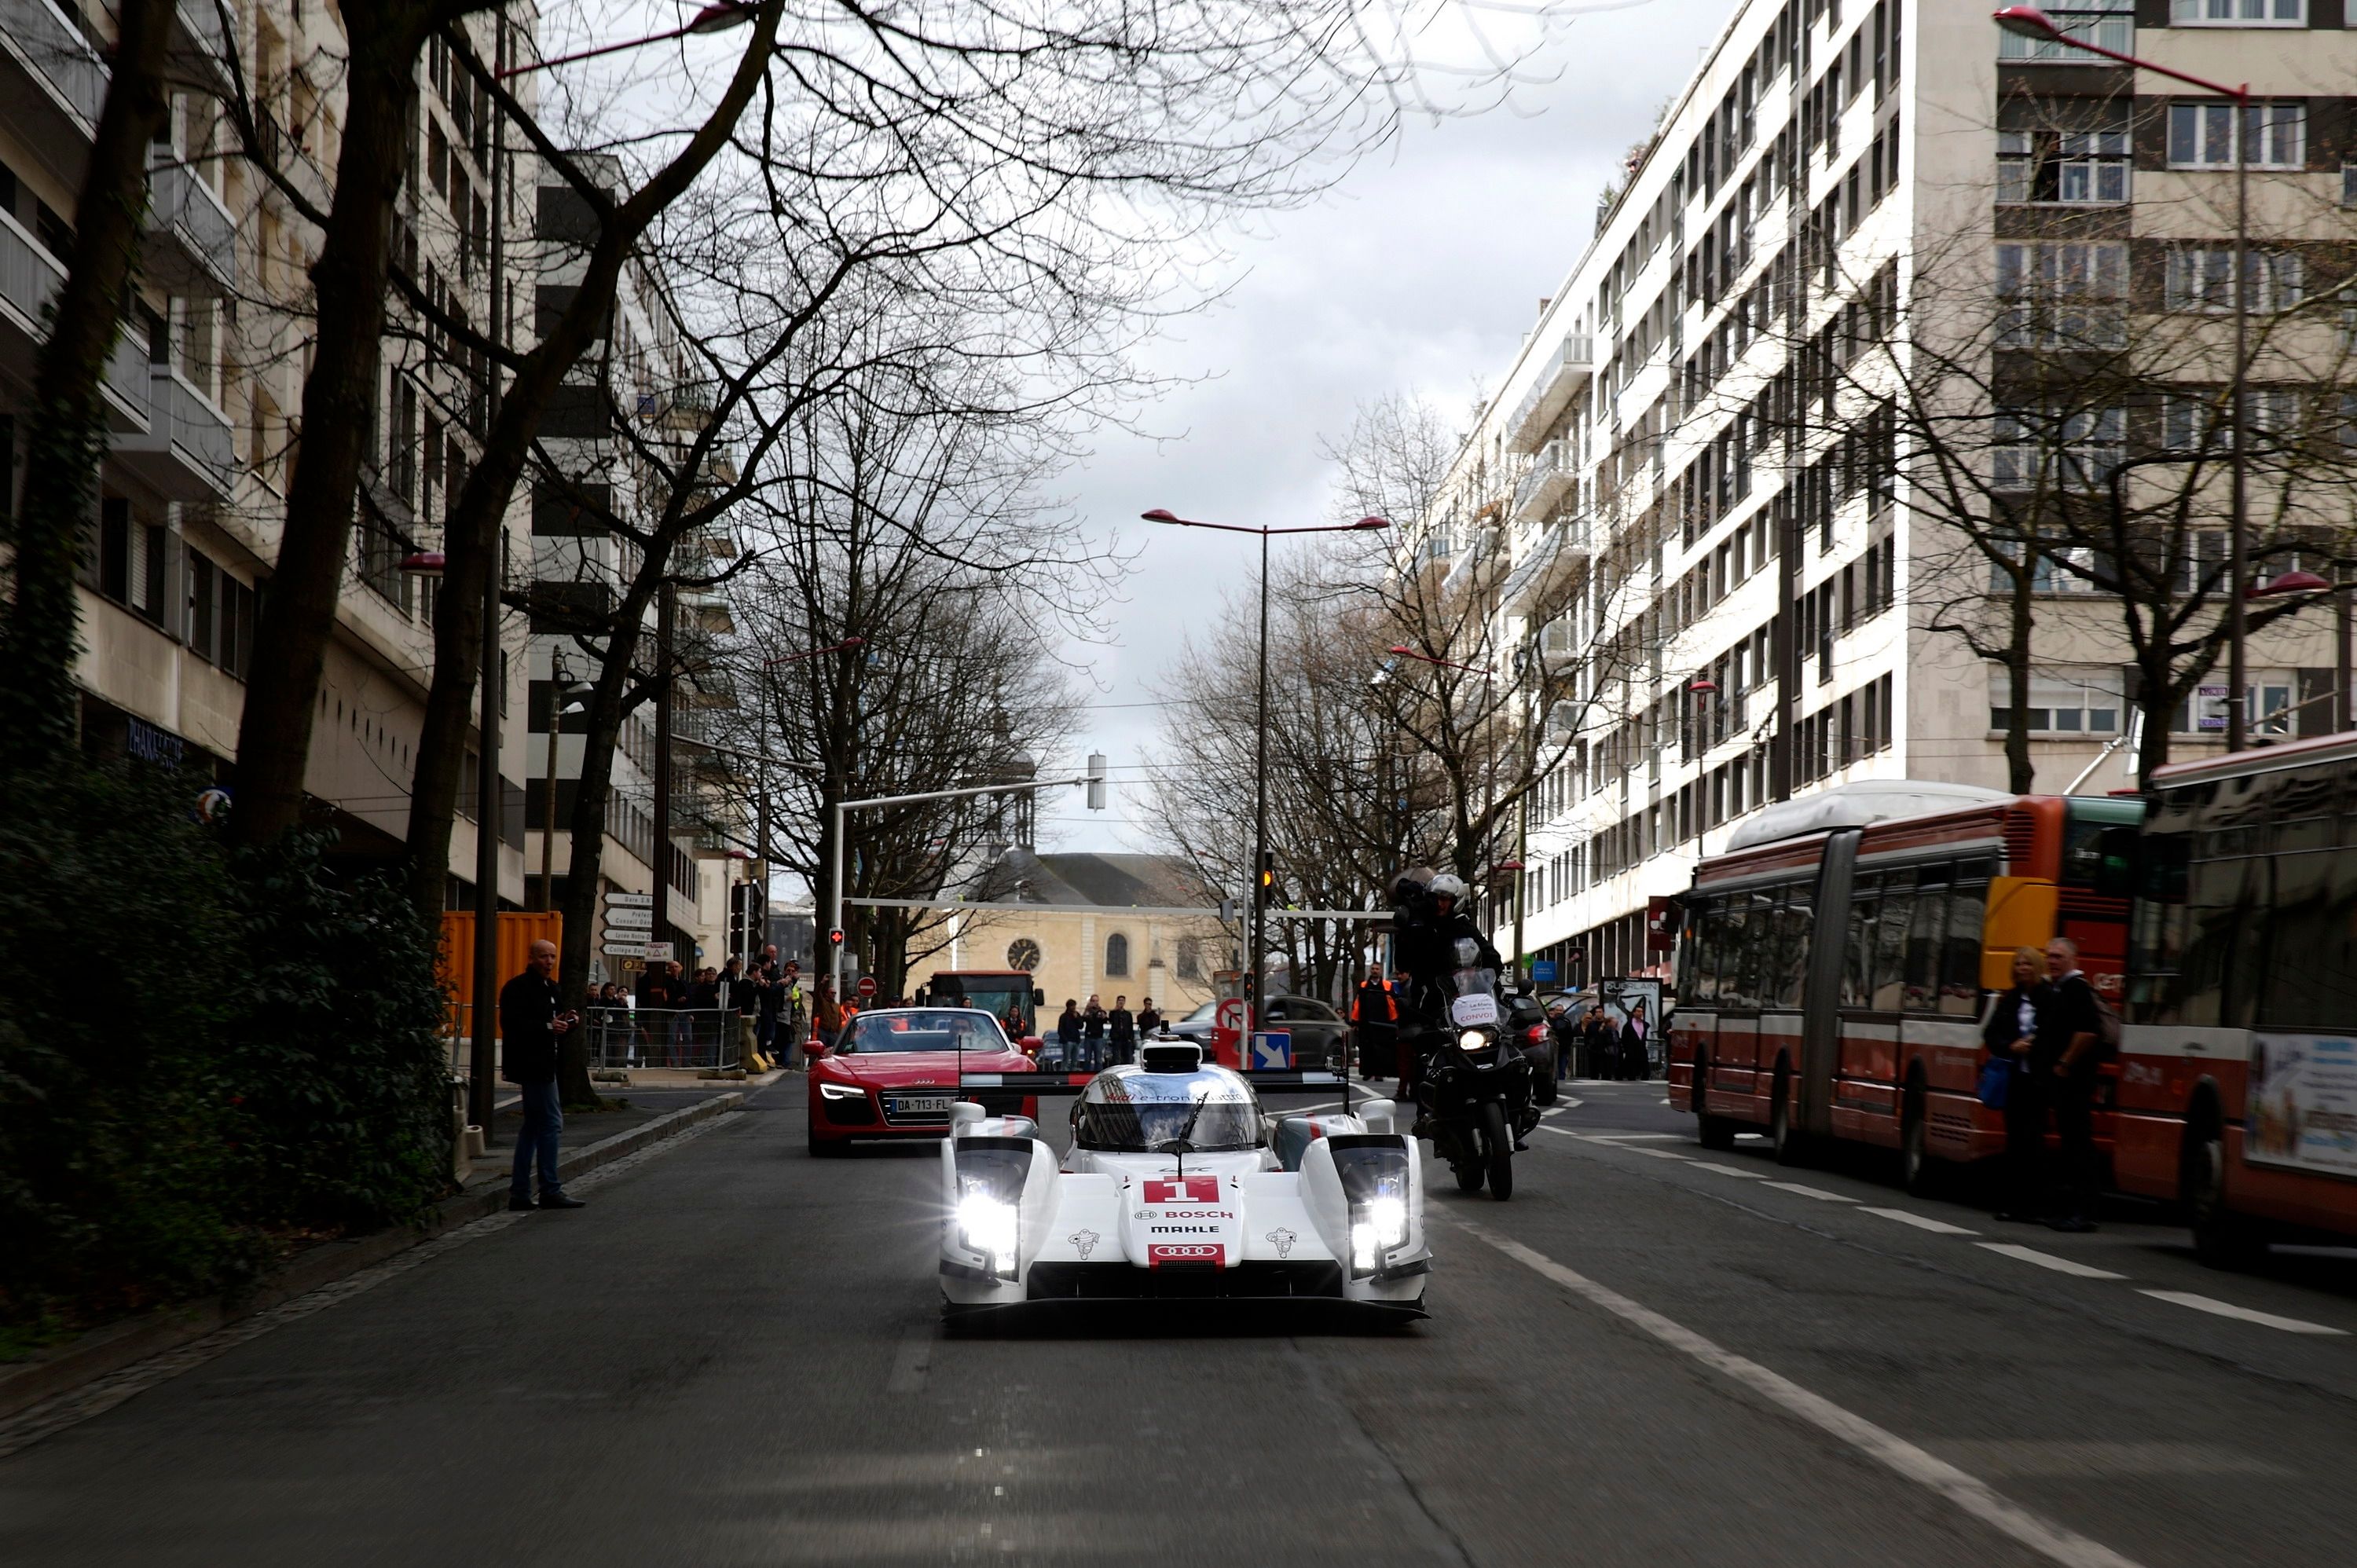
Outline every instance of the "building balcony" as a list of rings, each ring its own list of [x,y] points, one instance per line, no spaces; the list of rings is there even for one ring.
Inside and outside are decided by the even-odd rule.
[[[175,7],[173,30],[167,45],[168,58],[176,72],[188,79],[200,81],[226,92],[237,86],[228,64],[230,48],[222,27],[220,10],[210,0],[179,0]]]
[[[199,504],[227,501],[232,494],[234,462],[233,431],[230,420],[197,387],[169,365],[148,366],[150,426],[145,432],[125,435],[113,442],[111,454],[171,500]]]
[[[1587,644],[1578,635],[1577,627],[1569,619],[1560,619],[1544,625],[1539,636],[1539,656],[1550,670],[1557,670],[1577,662],[1586,653]]]
[[[0,210],[0,367],[24,384],[32,382],[38,349],[46,336],[48,310],[62,287],[66,270],[12,215]],[[144,434],[149,430],[148,369],[140,348],[127,333],[118,334],[102,386],[111,432]]]
[[[1534,463],[1516,487],[1512,513],[1513,521],[1519,524],[1537,522],[1551,517],[1561,499],[1576,483],[1573,444],[1560,437],[1544,444],[1536,455]]]
[[[185,166],[165,160],[151,169],[143,259],[152,275],[173,295],[221,295],[233,291],[236,280],[233,218],[209,185]]]
[[[1524,613],[1564,586],[1577,567],[1591,556],[1593,533],[1587,517],[1566,518],[1534,534],[1509,577],[1503,595],[1503,607],[1511,613]]]
[[[1566,337],[1541,363],[1535,382],[1506,423],[1505,442],[1508,449],[1519,453],[1536,452],[1549,429],[1567,407],[1594,363],[1593,338],[1584,334]]]
[[[683,592],[678,598],[678,607],[683,625],[696,631],[719,636],[732,635],[735,630],[733,617],[727,599],[719,594]]]
[[[1444,600],[1472,588],[1482,581],[1497,553],[1496,534],[1493,529],[1482,528],[1472,532],[1442,582],[1439,592]]]
[[[108,72],[102,60],[79,30],[50,0],[0,0],[0,70],[14,78],[0,94],[0,112],[21,132],[27,143],[59,176],[77,188],[106,92]]]

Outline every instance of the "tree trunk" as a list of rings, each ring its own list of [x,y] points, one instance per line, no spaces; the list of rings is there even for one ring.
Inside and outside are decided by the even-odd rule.
[[[2005,743],[2009,790],[2018,795],[2032,793],[2035,770],[2029,749],[2029,705],[2034,619],[2031,592],[2032,575],[2029,561],[2023,562],[2023,569],[2010,575],[2008,638],[2006,662],[2008,683],[2009,707]]]
[[[2138,660],[2139,673],[2137,704],[2144,722],[2138,750],[2139,778],[2148,785],[2153,773],[2170,760],[2170,726],[2178,699],[2172,686],[2170,660],[2158,637],[2153,643],[2158,651]],[[2198,694],[2199,677],[2189,683],[2189,695]]]
[[[586,1005],[595,924],[601,889],[605,819],[619,730],[626,714],[625,702],[640,634],[639,622],[648,595],[628,596],[590,694],[580,778],[571,814],[567,882],[563,905],[560,969],[561,1006],[576,1009]],[[586,1035],[578,1030],[568,1036],[560,1059],[560,1100],[567,1105],[595,1105],[599,1098],[590,1079]]]
[[[107,438],[102,387],[107,362],[122,328],[122,303],[130,293],[144,209],[148,148],[168,120],[163,80],[172,6],[164,0],[123,0],[110,84],[78,198],[73,243],[48,337],[38,352],[21,509],[14,529],[0,532],[0,542],[13,546],[9,600],[0,650],[0,768],[43,769],[74,745],[78,710],[71,669],[79,650],[76,574]]]
[[[346,117],[334,194],[318,260],[310,272],[317,303],[310,363],[304,385],[285,529],[261,610],[238,736],[234,832],[246,843],[267,843],[301,821],[311,735],[349,549],[361,464],[373,436],[372,413],[381,365],[393,203],[403,179],[417,58],[426,20],[417,5],[352,8]],[[433,901],[420,909],[427,918],[437,918],[442,900],[438,875]]]

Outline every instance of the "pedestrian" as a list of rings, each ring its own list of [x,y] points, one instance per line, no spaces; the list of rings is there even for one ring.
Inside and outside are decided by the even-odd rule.
[[[2011,987],[1996,996],[1982,1031],[1983,1043],[1992,1061],[2006,1064],[2002,1110],[2005,1124],[2004,1202],[1994,1217],[2002,1221],[2029,1222],[2044,1219],[2044,1138],[2050,1093],[2029,1068],[2041,1008],[2049,994],[2042,952],[2028,946],[2017,949],[2011,961]]]
[[[1113,1008],[1106,1015],[1107,1036],[1112,1061],[1117,1064],[1129,1062],[1135,1058],[1137,1037],[1135,1017],[1127,1008],[1125,995],[1117,995]]]
[[[750,992],[742,988],[747,985],[741,960],[732,955],[726,961],[717,977],[717,1004],[723,1009],[743,1013],[750,1010]]]
[[[1138,1033],[1142,1038],[1150,1038],[1160,1033],[1165,1026],[1165,1019],[1156,1008],[1151,996],[1142,997],[1137,1021]]]
[[[2029,1058],[2030,1072],[2048,1096],[2061,1147],[2047,1225],[2059,1231],[2076,1233],[2096,1230],[2091,1213],[2095,1202],[2095,1160],[2092,1133],[2092,1113],[2097,1068],[2104,1053],[2103,1012],[2091,983],[2078,966],[2078,945],[2068,937],[2056,937],[2044,950],[2050,990],[2039,1014]]]
[[[837,1041],[845,1024],[843,1010],[834,998],[831,978],[823,975],[816,982],[813,1005],[813,1040],[831,1049]]]
[[[1065,1070],[1073,1070],[1077,1066],[1077,1060],[1084,1033],[1085,1022],[1075,999],[1068,998],[1058,1022],[1057,1032],[1060,1064]]]
[[[1558,1083],[1567,1081],[1574,1072],[1576,1058],[1581,1036],[1579,1020],[1574,1008],[1566,998],[1557,997],[1546,1009],[1547,1028],[1554,1044],[1555,1076]]]
[[[1352,998],[1350,1018],[1353,1027],[1361,1077],[1372,1078],[1383,1065],[1396,1062],[1398,1011],[1396,1002],[1380,964],[1369,964]]]
[[[559,1041],[580,1021],[577,1013],[558,1012],[557,948],[546,940],[533,942],[527,968],[502,987],[499,1000],[503,1078],[520,1088],[522,1115],[512,1165],[509,1209],[533,1209],[533,1170],[537,1163],[540,1208],[558,1209],[584,1208],[584,1202],[565,1193],[557,1164],[562,1119],[557,1083]]]
[[[1631,1005],[1620,1036],[1620,1070],[1614,1076],[1626,1079],[1642,1079],[1650,1077],[1649,1030],[1645,1002],[1640,999]]]
[[[1106,1024],[1106,1013],[1097,993],[1092,993],[1082,1012],[1083,1026],[1082,1037],[1090,1070],[1095,1070],[1103,1065]]]
[[[797,961],[786,961],[781,978],[785,993],[782,1009],[786,1035],[790,1043],[797,1043],[802,1039],[808,1016],[809,999]]]
[[[758,1053],[775,1062],[785,1059],[778,1043],[780,1025],[783,1020],[787,989],[784,980],[768,960],[756,967],[748,983],[754,1014]],[[792,1044],[789,1035],[788,1048]]]

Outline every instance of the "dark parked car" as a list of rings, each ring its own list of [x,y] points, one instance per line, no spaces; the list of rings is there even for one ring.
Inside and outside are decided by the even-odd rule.
[[[1292,1035],[1295,1064],[1299,1068],[1340,1069],[1351,1028],[1343,1015],[1329,1004],[1308,997],[1273,993],[1268,999],[1263,1028],[1286,1030]],[[1200,1044],[1209,1059],[1218,1003],[1207,1003],[1168,1028],[1171,1035]]]

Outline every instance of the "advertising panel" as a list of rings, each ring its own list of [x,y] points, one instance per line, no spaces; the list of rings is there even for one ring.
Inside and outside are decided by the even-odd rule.
[[[1665,1060],[1665,1040],[1659,1027],[1662,1012],[1662,981],[1649,977],[1606,977],[1598,981],[1598,1001],[1615,1031],[1624,1031],[1633,1016],[1645,1045],[1649,1060],[1658,1071]]]
[[[2244,1158],[2246,1162],[2357,1177],[2357,1040],[2345,1036],[2265,1033],[2254,1035],[2249,1069]]]

